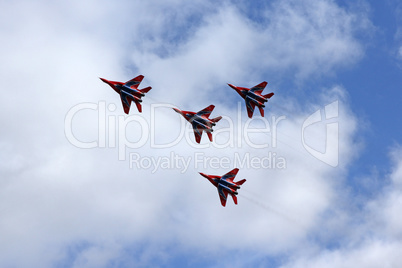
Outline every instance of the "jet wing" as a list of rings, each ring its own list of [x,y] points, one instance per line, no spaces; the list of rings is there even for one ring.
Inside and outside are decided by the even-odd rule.
[[[202,135],[202,131],[203,130],[199,131],[194,130],[195,138],[197,143],[200,143]]]
[[[215,107],[214,105],[211,105],[207,107],[197,113],[198,116],[206,118],[210,118],[209,117],[211,113]]]
[[[230,182],[234,182],[233,181],[239,170],[240,169],[236,168],[231,171],[227,173],[221,177],[221,180],[225,180]]]
[[[221,187],[218,187],[218,191],[220,199],[222,206],[224,206],[225,207],[227,199],[228,193],[226,190]]]
[[[255,92],[253,93],[261,94],[265,87],[266,87],[267,83],[267,81],[266,83],[265,81],[257,85],[250,89],[250,92]]]
[[[142,75],[140,75],[126,82],[124,85],[133,89],[137,89],[139,85],[143,79],[145,77]]]
[[[193,120],[192,125],[195,136],[196,142],[199,143],[200,143],[203,131],[203,129],[199,127],[199,125],[195,122]]]
[[[129,95],[123,92],[120,93],[121,100],[123,107],[125,113],[128,114],[129,114],[129,112],[131,104],[132,99],[129,96]]]
[[[251,118],[252,118],[255,106],[255,103],[250,100],[247,97],[245,100],[247,109],[248,117]]]

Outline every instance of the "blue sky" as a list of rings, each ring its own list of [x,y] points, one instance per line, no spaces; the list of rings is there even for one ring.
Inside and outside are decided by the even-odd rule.
[[[401,84],[400,67],[400,61],[396,56],[398,52],[400,39],[395,37],[401,22],[396,11],[401,8],[396,1],[386,1],[382,4],[375,1],[370,1],[370,18],[375,28],[373,35],[366,40],[366,55],[361,62],[351,69],[340,73],[339,78],[345,86],[354,89],[349,91],[354,110],[361,117],[366,119],[371,126],[363,132],[364,138],[367,145],[366,153],[361,155],[362,159],[359,163],[367,168],[377,166],[381,172],[387,172],[388,161],[383,156],[387,154],[388,150],[396,144],[401,136],[401,119],[397,112],[398,110],[400,96],[399,85]]]
[[[399,110],[402,63],[402,4],[397,1],[353,1],[318,0],[252,1],[235,0],[218,3],[211,1],[103,1],[33,2],[21,0],[0,3],[2,22],[0,52],[2,56],[1,76],[0,189],[0,267],[7,267],[217,267],[397,267],[401,263],[402,231],[402,175],[401,120]],[[197,111],[211,104],[217,105],[211,116],[225,116],[216,126],[213,144],[203,137],[200,145],[196,145],[186,122],[170,109],[175,106],[187,110]],[[120,81],[126,81],[140,74],[145,76],[140,88],[150,86],[154,88],[143,98],[143,113],[139,114],[133,106],[128,117],[123,114],[119,97],[97,77]],[[276,92],[265,108],[264,120],[255,110],[254,120],[248,122],[244,102],[226,83],[249,87],[268,80],[264,93]],[[236,167],[240,168],[236,180],[248,179],[239,191],[237,207],[230,199],[224,209],[220,204],[216,189],[197,172],[221,175]],[[335,115],[332,119],[309,124],[320,115]],[[246,134],[246,128],[260,128],[256,133]],[[264,133],[260,129],[268,126],[269,131]]]

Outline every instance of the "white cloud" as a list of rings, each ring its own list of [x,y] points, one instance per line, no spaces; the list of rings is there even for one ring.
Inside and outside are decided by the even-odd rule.
[[[400,46],[398,50],[397,57],[400,59],[402,59],[402,46]]]
[[[328,251],[320,252],[316,259],[305,259],[297,262],[292,265],[286,266],[284,267],[369,267],[390,267],[388,268],[398,267],[402,260],[399,253],[402,244],[400,242],[384,243],[380,240],[370,241],[369,239],[363,246],[356,249],[347,247],[341,250]]]
[[[402,260],[399,252],[402,245],[402,223],[399,216],[401,214],[402,192],[400,185],[401,176],[400,172],[402,165],[402,157],[400,147],[398,146],[391,151],[393,163],[393,170],[389,176],[389,184],[372,198],[367,200],[362,210],[357,214],[353,209],[344,217],[337,222],[342,227],[337,230],[338,235],[344,238],[342,243],[333,249],[317,248],[308,254],[297,257],[282,267],[380,267],[398,267]],[[352,197],[348,197],[349,203],[349,207],[354,204]]]

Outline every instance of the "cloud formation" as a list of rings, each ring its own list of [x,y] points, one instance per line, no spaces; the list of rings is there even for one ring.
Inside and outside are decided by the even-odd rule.
[[[310,101],[293,99],[280,84],[287,79],[298,81],[327,75],[357,62],[365,52],[355,34],[368,26],[360,20],[365,15],[344,9],[332,1],[306,1],[275,1],[261,11],[261,22],[255,21],[230,1],[218,5],[209,1],[197,1],[190,4],[184,1],[120,1],[112,5],[104,1],[72,1],[63,4],[21,1],[1,3],[2,16],[4,40],[0,45],[3,63],[1,67],[3,87],[0,111],[7,116],[1,118],[3,129],[0,135],[1,210],[0,233],[1,237],[0,266],[37,267],[63,266],[92,267],[158,265],[175,261],[175,256],[191,256],[193,262],[209,262],[218,257],[228,260],[233,252],[239,253],[238,266],[293,252],[300,257],[288,263],[297,267],[311,262],[317,264],[345,253],[352,262],[365,247],[374,251],[382,244],[377,240],[349,250],[329,251],[321,257],[313,255],[321,249],[308,238],[316,234],[318,223],[331,224],[324,215],[329,211],[337,211],[347,219],[349,215],[333,204],[344,184],[348,168],[359,147],[354,141],[358,120],[349,107],[346,89],[339,86],[315,89],[316,98]],[[109,131],[104,148],[82,149],[74,147],[65,137],[65,116],[76,104],[91,103],[96,108],[78,112],[72,121],[73,133],[82,141],[99,141],[99,124],[108,119],[107,127],[116,126],[115,135],[123,134],[134,144],[147,129],[134,122],[121,129],[117,125],[128,118],[123,115],[118,96],[99,81],[98,76],[116,80],[127,80],[140,73],[146,75],[142,85],[150,85],[154,88],[144,99],[144,111],[141,117],[148,125],[154,118],[154,139],[160,143],[174,140],[180,134],[182,119],[169,108],[159,107],[151,119],[152,104],[166,103],[196,112],[212,103],[216,105],[214,114],[227,116],[220,124],[242,130],[247,123],[256,128],[264,127],[264,121],[246,121],[244,104],[237,111],[237,97],[225,83],[229,82],[246,86],[266,80],[270,82],[266,90],[279,90],[267,107],[270,132],[250,134],[250,140],[258,144],[269,143],[269,148],[255,149],[247,143],[244,136],[233,135],[233,146],[192,147],[184,138],[173,147],[158,149],[152,148],[150,139],[140,148],[126,148],[125,161],[119,161],[118,141],[113,147]],[[300,142],[303,123],[309,116],[334,101],[339,101],[339,167],[332,168],[309,154]],[[228,158],[231,170],[235,155],[260,158],[285,159],[285,168],[242,168],[237,178],[248,178],[239,193],[239,206],[229,203],[226,208],[220,207],[216,191],[198,172],[220,175],[229,170],[221,167],[215,168],[210,164],[195,166],[195,152],[206,158]],[[143,157],[169,157],[173,153],[191,161],[188,169],[173,168],[167,169],[129,168],[130,153],[136,153]],[[368,207],[369,213],[377,214],[380,201],[388,206],[383,212],[388,235],[398,234],[398,219],[392,218],[398,210],[391,198],[398,200],[398,192],[391,190]],[[325,149],[325,121],[306,130],[306,141],[314,148]],[[223,144],[232,137],[230,133],[215,133],[216,144]],[[392,255],[400,240],[390,240],[383,253]],[[396,186],[399,174],[397,167],[391,179]],[[272,128],[275,122],[282,115],[277,131]],[[112,102],[117,109],[109,109]]]
[[[402,161],[402,156],[400,146],[396,146],[391,152],[391,159],[393,164],[391,173],[387,177],[388,184],[377,194],[372,198],[367,199],[361,213],[351,213],[344,219],[344,224],[339,224],[344,227],[338,235],[345,238],[342,244],[332,249],[317,248],[310,253],[293,260],[282,267],[320,267],[324,266],[329,267],[398,267],[402,260],[398,252],[402,245],[402,231],[400,219],[402,194],[400,183],[402,179],[401,175]],[[350,233],[348,229],[354,229]]]

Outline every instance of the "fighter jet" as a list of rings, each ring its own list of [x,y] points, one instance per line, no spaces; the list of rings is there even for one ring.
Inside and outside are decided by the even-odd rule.
[[[241,97],[245,99],[248,115],[249,118],[252,118],[255,106],[258,106],[259,109],[262,117],[264,117],[264,112],[263,108],[265,107],[265,102],[274,95],[274,93],[270,93],[265,95],[261,95],[262,91],[263,91],[267,84],[268,83],[264,81],[250,89],[249,88],[239,87],[229,84],[228,85],[235,90]]]
[[[212,142],[212,134],[213,130],[212,127],[216,125],[216,124],[222,117],[220,116],[213,119],[209,119],[209,117],[211,113],[215,107],[214,105],[211,105],[196,113],[189,111],[183,111],[176,108],[173,108],[176,112],[182,115],[185,119],[191,123],[194,130],[195,138],[197,143],[200,143],[203,131],[207,132],[208,137],[211,142]]]
[[[138,90],[139,83],[140,84],[144,77],[143,75],[140,75],[130,80],[125,83],[122,82],[110,81],[103,78],[99,78],[106,83],[114,89],[120,95],[123,107],[125,113],[128,114],[130,109],[131,101],[134,101],[136,105],[139,112],[142,113],[142,105],[141,107],[142,98],[146,93],[152,89],[152,87],[147,87],[143,89]]]
[[[232,197],[234,202],[237,206],[237,199],[236,195],[238,194],[237,189],[240,189],[240,185],[241,185],[247,180],[245,179],[235,182],[233,181],[239,170],[240,169],[236,168],[222,176],[211,175],[207,175],[203,173],[200,172],[201,175],[209,180],[213,185],[217,187],[219,196],[220,198],[221,204],[225,207],[227,199],[229,193]]]

